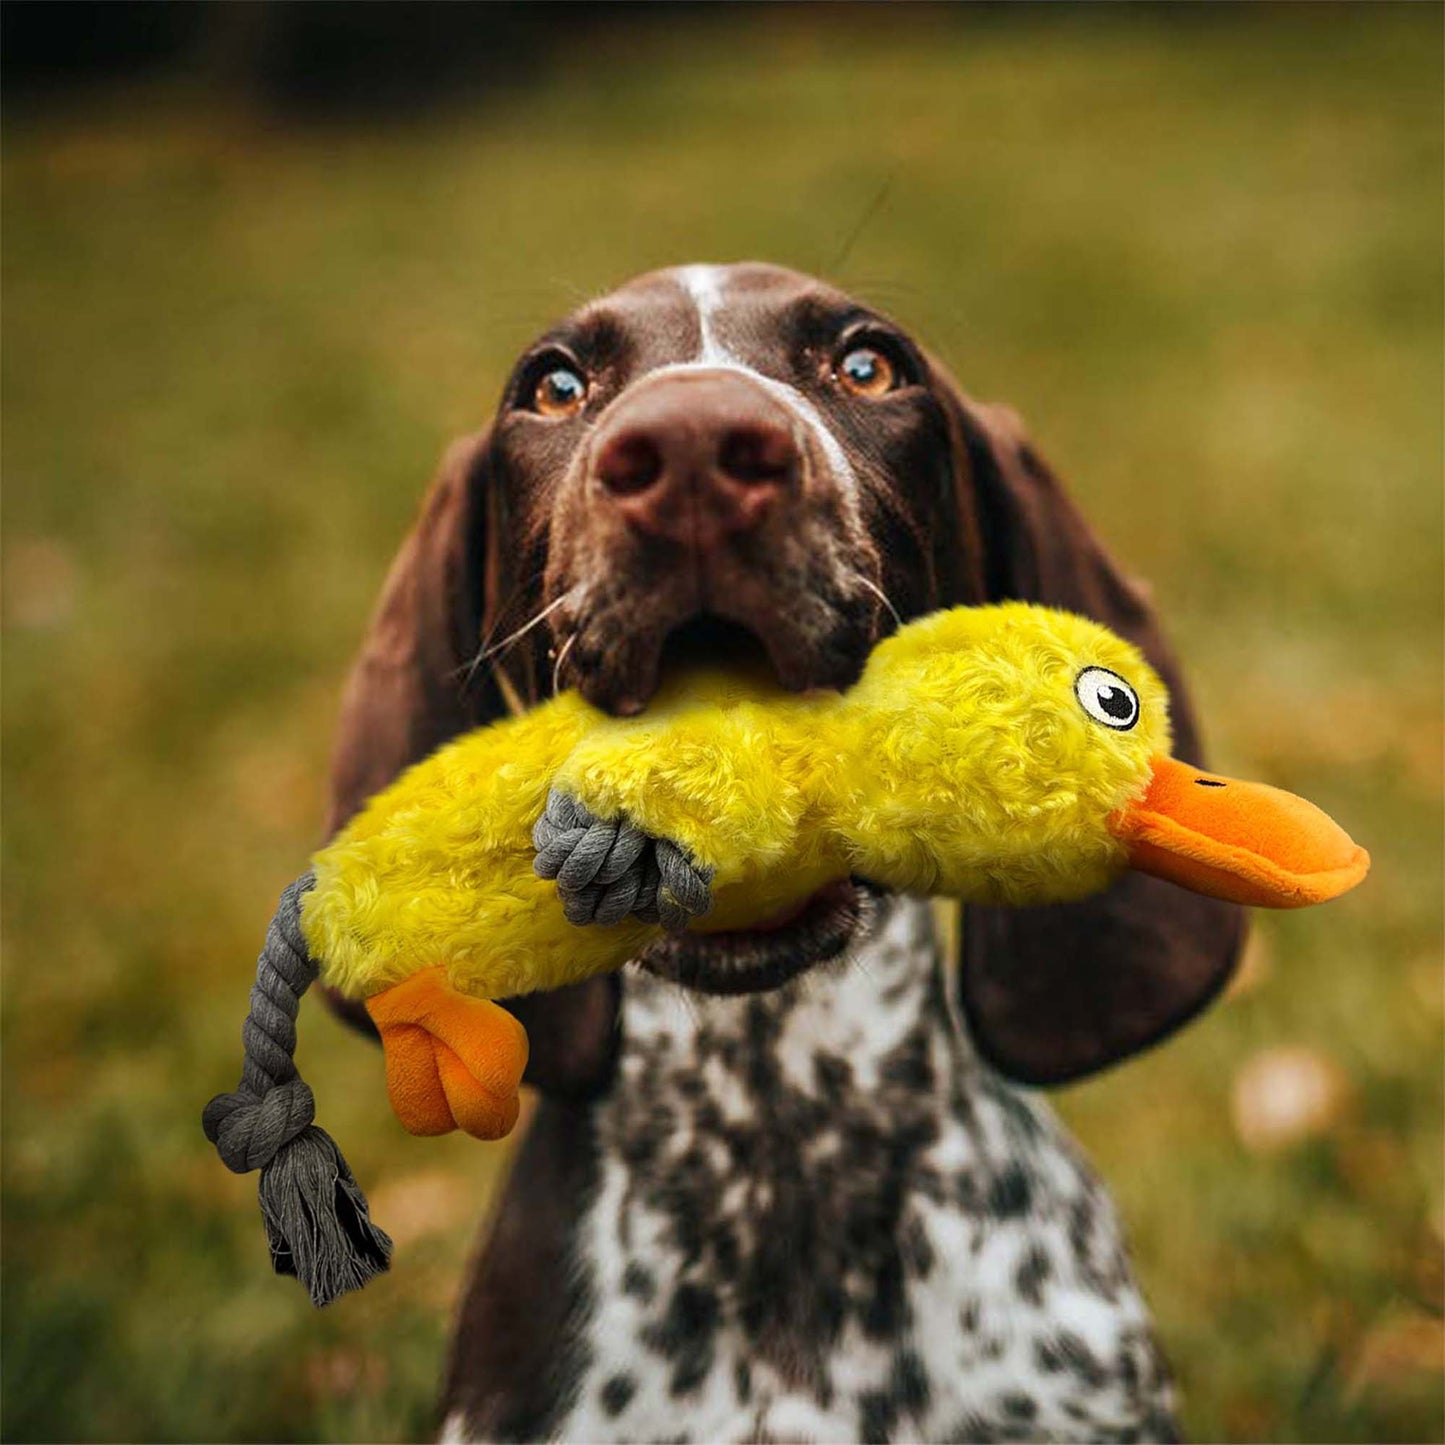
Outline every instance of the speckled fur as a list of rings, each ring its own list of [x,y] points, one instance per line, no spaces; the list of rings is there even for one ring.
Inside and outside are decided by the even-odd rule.
[[[576,1236],[573,1325],[558,1342],[555,1407],[535,1432],[570,1441],[1172,1440],[1171,1390],[1105,1192],[1040,1101],[1002,1082],[977,1059],[951,1011],[928,907],[889,899],[852,955],[772,993],[734,999],[702,998],[635,972],[625,982],[621,1078],[598,1110],[599,1169]],[[467,1420],[452,1416],[443,1438],[469,1438]]]

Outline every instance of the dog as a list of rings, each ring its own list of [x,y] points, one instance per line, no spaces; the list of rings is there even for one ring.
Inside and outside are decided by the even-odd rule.
[[[1044,1105],[1024,1088],[1078,1079],[1156,1043],[1202,1009],[1228,980],[1242,939],[1239,909],[1135,875],[1095,900],[1035,910],[966,909],[955,967],[945,956],[929,905],[846,883],[765,929],[670,940],[617,976],[511,1002],[534,1042],[528,1078],[541,1096],[485,1247],[465,1288],[440,1407],[443,1439],[630,1441],[1176,1439],[1172,1390],[1106,1194]],[[703,654],[767,666],[788,689],[847,687],[875,642],[903,620],[938,607],[1022,598],[1087,613],[1139,645],[1171,686],[1177,755],[1201,763],[1188,696],[1144,590],[1113,563],[1009,410],[972,401],[933,356],[884,315],[818,280],[767,264],[685,267],[648,274],[581,308],[522,355],[491,426],[453,446],[392,571],[345,693],[331,779],[333,829],[405,766],[453,735],[568,686],[617,715],[641,711],[674,658]]]

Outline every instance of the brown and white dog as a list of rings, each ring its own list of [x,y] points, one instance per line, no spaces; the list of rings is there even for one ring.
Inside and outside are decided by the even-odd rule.
[[[466,1289],[443,1401],[446,1438],[618,1440],[1142,1439],[1173,1435],[1171,1395],[1106,1197],[1044,1107],[1015,1085],[1059,1083],[1104,1067],[1162,1038],[1207,1004],[1230,974],[1241,934],[1238,910],[1134,874],[1103,898],[1039,910],[967,909],[957,970],[945,967],[927,907],[848,886],[823,892],[783,927],[673,941],[618,977],[515,1002],[534,1043],[529,1078],[542,1096],[483,1255]],[[619,714],[644,709],[671,657],[703,650],[764,656],[787,688],[845,687],[874,643],[900,620],[942,606],[1023,597],[1091,614],[1141,645],[1172,687],[1177,755],[1199,762],[1191,708],[1146,600],[1113,564],[1008,411],[971,402],[932,357],[887,318],[816,279],[752,263],[653,272],[578,310],[522,356],[491,427],[455,445],[392,571],[346,695],[334,768],[333,827],[406,765],[452,735],[564,686]]]

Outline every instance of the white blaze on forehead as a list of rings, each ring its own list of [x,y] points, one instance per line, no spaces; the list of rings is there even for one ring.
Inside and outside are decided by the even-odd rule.
[[[699,317],[700,344],[697,360],[701,362],[735,363],[739,360],[718,343],[713,328],[713,318],[724,304],[725,268],[711,265],[695,265],[681,268],[679,274],[682,286],[692,299]]]
[[[794,387],[767,375],[749,365],[718,340],[715,323],[726,307],[727,267],[712,265],[694,265],[681,268],[676,272],[680,286],[693,301],[699,320],[699,348],[694,361],[660,367],[653,375],[702,370],[728,370],[749,376],[783,404],[814,436],[840,482],[856,488],[856,478],[846,452],[813,403]]]

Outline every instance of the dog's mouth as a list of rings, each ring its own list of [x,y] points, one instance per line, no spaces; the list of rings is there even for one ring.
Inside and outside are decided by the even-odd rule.
[[[704,667],[750,675],[763,675],[780,681],[776,660],[761,635],[745,624],[712,613],[698,613],[687,619],[666,634],[660,651],[658,671],[662,679],[690,668]]]
[[[641,714],[668,676],[701,666],[764,678],[790,693],[816,688],[842,689],[857,679],[876,635],[877,606],[867,593],[838,602],[800,601],[795,609],[771,604],[766,608],[747,606],[744,599],[715,598],[710,606],[679,611],[669,620],[641,626],[630,616],[624,625],[615,607],[594,608],[580,617],[559,612],[551,621],[555,637],[554,687],[575,686],[590,703],[620,717]]]
[[[649,693],[679,674],[698,669],[729,673],[793,692],[819,687],[839,689],[855,679],[867,646],[861,644],[856,655],[843,660],[825,648],[816,648],[784,618],[768,625],[706,610],[687,616],[663,634],[652,661],[643,669],[651,678]]]
[[[637,962],[653,974],[693,990],[714,995],[740,995],[776,989],[811,968],[842,956],[853,942],[871,927],[881,895],[875,886],[858,879],[844,879],[825,885],[787,914],[751,927],[713,932],[693,932],[660,940],[642,953]]]

